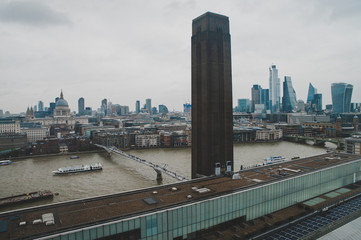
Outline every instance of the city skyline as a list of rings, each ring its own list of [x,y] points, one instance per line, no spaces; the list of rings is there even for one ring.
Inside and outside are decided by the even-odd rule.
[[[37,105],[39,101],[43,101],[45,106],[52,102],[62,88],[65,93],[71,110],[76,112],[78,99],[83,96],[87,106],[97,109],[101,100],[106,97],[111,102],[129,106],[133,112],[136,100],[152,99],[155,106],[166,104],[170,111],[175,110],[182,111],[182,105],[191,99],[190,39],[191,35],[189,28],[191,20],[203,13],[209,11],[229,16],[232,20],[231,26],[233,90],[233,106],[236,106],[237,99],[250,98],[250,90],[255,83],[267,89],[269,77],[268,67],[274,63],[279,70],[279,77],[290,76],[298,98],[306,102],[308,86],[310,82],[323,94],[323,105],[331,103],[331,84],[337,82],[346,82],[354,86],[354,93],[360,92],[361,88],[359,81],[361,70],[357,67],[361,57],[360,35],[361,5],[360,1],[332,2],[316,1],[309,2],[283,1],[260,1],[256,4],[249,1],[230,1],[224,4],[214,1],[160,1],[139,3],[131,1],[114,2],[105,4],[95,1],[84,6],[85,2],[53,1],[34,0],[30,1],[5,1],[0,4],[0,30],[2,37],[0,41],[1,60],[0,71],[0,109],[14,113],[25,112],[27,107]],[[354,94],[351,102],[361,102],[361,95]]]

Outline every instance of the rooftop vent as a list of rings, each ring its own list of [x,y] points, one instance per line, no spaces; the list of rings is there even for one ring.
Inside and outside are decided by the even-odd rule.
[[[144,201],[144,202],[149,205],[157,204],[159,202],[153,198],[146,198],[142,200]]]
[[[44,222],[46,226],[55,224],[53,213],[45,213],[47,214],[43,214],[42,217],[42,222]]]
[[[202,194],[203,193],[209,192],[210,190],[210,189],[203,187],[205,188],[201,188],[196,190],[197,192]]]

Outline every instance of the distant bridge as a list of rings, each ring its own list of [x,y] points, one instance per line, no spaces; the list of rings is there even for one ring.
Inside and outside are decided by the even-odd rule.
[[[325,143],[328,142],[332,143],[336,145],[338,149],[342,149],[344,145],[345,144],[343,139],[331,138],[312,137],[300,136],[295,136],[291,135],[289,136],[283,136],[284,139],[288,141],[297,142],[301,143],[307,141],[313,141],[315,146],[324,146]]]
[[[162,173],[164,173],[180,181],[188,181],[188,179],[174,172],[167,169],[166,170],[166,166],[163,166],[163,167],[151,162],[137,157],[120,150],[116,147],[112,146],[109,147],[97,144],[93,144],[96,146],[104,149],[109,153],[113,152],[121,155],[137,162],[145,165],[152,168],[156,171],[157,175],[157,180],[163,179],[162,178]]]

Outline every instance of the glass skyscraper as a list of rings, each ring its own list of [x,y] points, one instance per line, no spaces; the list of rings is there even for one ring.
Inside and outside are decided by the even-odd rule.
[[[148,113],[152,114],[152,110],[151,99],[146,99],[146,109]]]
[[[269,82],[269,90],[270,106],[271,112],[276,112],[280,110],[280,80],[278,77],[278,70],[276,67],[276,65],[272,65],[269,69],[270,73]]]
[[[38,104],[38,110],[40,111],[44,111],[43,105],[44,105],[42,101],[39,101]]]
[[[283,88],[283,95],[282,100],[283,112],[291,112],[295,109],[297,101],[296,98],[296,94],[291,81],[291,77],[287,76],[284,77]]]
[[[270,108],[269,92],[269,89],[262,89],[261,92],[261,104],[264,104],[264,110],[269,110]]]
[[[322,111],[322,95],[321,93],[317,93],[313,95],[315,96],[314,97],[311,103],[312,103],[312,108],[315,110],[313,111],[320,112]]]
[[[136,102],[136,114],[140,113],[140,102],[138,99]]]
[[[84,115],[85,107],[85,105],[84,98],[82,97],[78,99],[78,114],[80,115]]]
[[[353,85],[345,83],[333,83],[331,86],[332,99],[333,109],[333,113],[346,113],[350,112],[351,102],[352,93],[353,89]]]
[[[238,111],[241,112],[250,112],[250,100],[248,99],[238,99]]]
[[[317,90],[310,82],[309,87],[307,99],[307,102],[308,104],[312,102],[313,99],[315,94],[317,93]]]
[[[251,104],[252,106],[250,107],[252,107],[251,111],[254,112],[255,108],[255,104],[261,104],[261,93],[262,89],[260,85],[254,84],[251,90],[252,101]]]

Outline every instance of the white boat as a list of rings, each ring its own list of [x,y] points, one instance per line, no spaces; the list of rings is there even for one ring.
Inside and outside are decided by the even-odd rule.
[[[276,157],[271,156],[271,157],[264,159],[264,164],[266,165],[275,164],[287,161],[288,159],[284,157],[280,156],[276,156]]]
[[[14,163],[10,160],[1,160],[0,162],[0,166],[3,165],[8,165]]]
[[[102,170],[102,166],[100,163],[97,163],[88,165],[73,166],[61,168],[56,169],[58,170],[52,171],[53,174],[59,175],[66,174],[83,172],[92,171]]]

